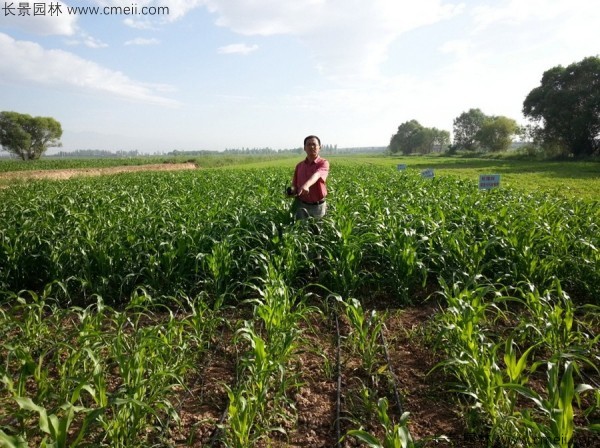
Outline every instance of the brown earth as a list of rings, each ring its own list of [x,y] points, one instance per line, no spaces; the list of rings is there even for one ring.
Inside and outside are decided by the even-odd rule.
[[[121,173],[143,171],[164,171],[187,170],[197,169],[199,167],[194,163],[164,163],[160,164],[137,165],[100,168],[65,169],[57,170],[43,170],[21,171],[16,171],[0,173],[0,179],[18,180],[19,179],[46,179],[63,180],[78,176],[96,176]]]
[[[361,427],[381,437],[382,433],[376,414],[376,399],[385,395],[389,402],[389,415],[396,421],[401,414],[393,392],[393,382],[398,387],[402,411],[410,412],[409,428],[414,438],[423,441],[445,435],[455,441],[464,435],[465,427],[456,403],[456,397],[446,391],[447,379],[440,373],[428,374],[437,361],[433,353],[421,343],[417,335],[435,311],[434,304],[392,311],[386,320],[386,336],[393,375],[389,381],[382,380],[376,385],[371,385],[371,402],[367,403],[359,396],[364,384],[369,384],[369,378],[361,369],[361,360],[349,351],[345,338],[350,330],[348,323],[340,318],[341,350],[341,378],[339,428],[336,427],[337,411],[337,365],[336,361],[337,333],[332,316],[314,315],[301,324],[303,332],[301,347],[289,369],[298,375],[298,388],[290,394],[291,403],[288,418],[281,418],[274,424],[285,429],[285,434],[273,431],[264,439],[256,442],[256,447],[348,447],[361,446],[356,439],[347,438],[337,446],[338,434],[342,436],[349,430]],[[217,424],[222,421],[227,404],[225,385],[231,385],[235,377],[235,344],[230,343],[232,335],[229,331],[221,336],[219,347],[212,353],[199,378],[190,378],[189,392],[181,394],[180,424],[173,426],[170,441],[174,446],[219,447]],[[426,446],[451,446],[431,440]],[[381,365],[386,366],[386,360],[382,356]]]

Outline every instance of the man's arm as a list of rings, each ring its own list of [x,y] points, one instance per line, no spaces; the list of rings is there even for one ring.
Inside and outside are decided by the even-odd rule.
[[[308,193],[311,186],[315,184],[322,176],[323,173],[317,171],[299,188],[299,195],[306,193]]]
[[[310,187],[319,181],[319,179],[323,179],[323,181],[326,181],[328,175],[329,169],[329,165],[328,161],[323,161],[322,165],[319,168],[304,184],[300,186],[299,191],[299,195],[309,192]]]

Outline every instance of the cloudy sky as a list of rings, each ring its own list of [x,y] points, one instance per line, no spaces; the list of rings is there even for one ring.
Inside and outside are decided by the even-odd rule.
[[[424,125],[451,131],[454,118],[471,108],[479,108],[488,115],[505,115],[525,124],[521,111],[524,96],[539,84],[543,72],[553,66],[569,64],[600,53],[600,11],[596,0],[281,0],[71,0],[46,2],[46,9],[34,11],[33,2],[0,0],[0,109],[40,116],[53,116],[63,127],[63,149],[139,150],[145,152],[249,147],[298,148],[306,134],[318,134],[324,143],[342,146],[385,146],[400,124],[414,118]],[[75,12],[74,7],[100,7],[95,14],[93,10]],[[130,8],[119,11],[110,7]]]

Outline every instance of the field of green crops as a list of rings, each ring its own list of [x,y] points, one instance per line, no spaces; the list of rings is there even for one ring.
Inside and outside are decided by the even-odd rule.
[[[198,446],[230,447],[295,446],[411,446],[592,447],[600,443],[600,202],[507,188],[480,192],[476,182],[449,175],[423,179],[418,170],[396,171],[393,167],[341,162],[331,164],[327,218],[317,222],[292,222],[289,200],[282,194],[291,177],[291,167],[225,168],[163,173],[153,172],[13,184],[0,189],[0,446],[97,447]],[[461,422],[428,430],[427,412],[410,408],[416,401],[407,375],[411,347],[433,359],[427,374],[445,383],[426,392],[431,403],[450,405]],[[434,311],[418,325],[410,328],[398,324],[407,313],[426,308]]]

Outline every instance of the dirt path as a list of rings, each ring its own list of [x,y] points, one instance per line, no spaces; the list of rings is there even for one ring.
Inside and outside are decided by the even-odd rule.
[[[110,167],[102,168],[92,168],[72,169],[50,170],[16,171],[12,172],[0,173],[0,179],[18,180],[19,179],[49,179],[62,180],[71,178],[77,176],[96,176],[128,172],[145,171],[164,171],[187,170],[198,169],[197,165],[193,163],[164,163],[162,164],[154,164]]]

